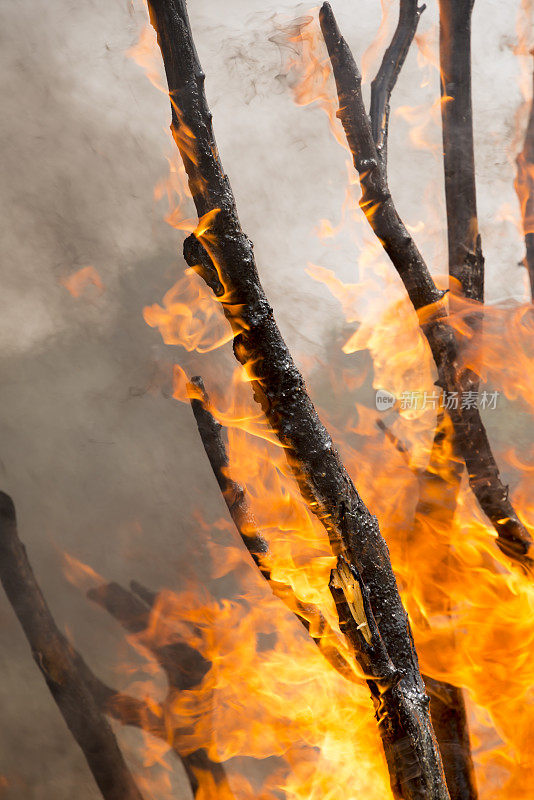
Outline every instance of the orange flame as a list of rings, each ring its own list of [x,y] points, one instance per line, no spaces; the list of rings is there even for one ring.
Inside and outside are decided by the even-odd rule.
[[[104,284],[97,270],[92,266],[86,266],[68,276],[61,278],[60,281],[61,285],[65,287],[74,298],[79,298],[87,291],[90,286],[94,286],[100,295],[104,290]]]
[[[534,734],[532,645],[533,588],[495,547],[495,532],[481,514],[464,480],[453,513],[447,515],[431,480],[427,491],[435,509],[413,516],[423,473],[450,485],[454,462],[450,435],[429,464],[437,413],[436,405],[403,406],[401,397],[411,392],[418,401],[437,395],[434,366],[417,318],[384,257],[380,243],[364,232],[365,221],[353,202],[357,182],[351,166],[340,226],[322,221],[321,235],[332,238],[350,226],[358,247],[358,282],[346,284],[324,267],[308,265],[308,276],[323,283],[340,303],[348,327],[330,363],[311,374],[314,381],[323,382],[322,413],[364,500],[379,518],[411,620],[423,672],[466,689],[480,800],[510,800],[533,797],[530,762]],[[144,763],[160,763],[172,740],[185,755],[203,747],[214,761],[223,763],[228,780],[219,784],[211,774],[198,768],[199,798],[275,800],[282,793],[287,800],[380,799],[392,797],[365,684],[349,685],[334,671],[251,565],[228,520],[194,520],[207,549],[201,581],[185,591],[159,593],[146,631],[128,639],[146,661],[143,679],[132,681],[131,693],[151,700],[150,709],[164,719],[167,743],[146,735]],[[211,412],[226,426],[231,476],[244,486],[258,526],[270,547],[264,562],[274,579],[291,586],[297,598],[320,609],[336,633],[335,643],[347,658],[328,586],[333,557],[325,532],[302,500],[283,450],[250,395],[253,365],[237,366],[230,378],[215,371],[208,354],[217,348],[221,363],[233,334],[217,299],[190,268],[161,301],[144,310],[146,322],[159,330],[165,342],[198,354],[211,397]],[[463,365],[480,374],[482,390],[497,388],[512,419],[534,413],[533,306],[486,307],[484,340],[465,348]],[[291,47],[287,77],[298,105],[316,104],[326,112],[337,140],[346,147],[336,116],[337,105],[328,60],[316,26],[302,20],[282,32]],[[161,676],[152,650],[185,640],[209,665],[199,684],[171,695],[162,706]],[[158,185],[157,198],[168,196],[169,222],[180,230],[194,231],[214,256],[210,217],[193,223],[183,168],[172,158],[170,180]],[[527,525],[534,517],[532,454],[526,444],[511,450],[508,442],[496,455],[515,486],[513,501]],[[403,110],[416,146],[435,148],[435,130],[426,130],[439,116],[439,103],[431,109]],[[436,65],[435,31],[417,36],[423,84]],[[434,221],[434,202],[412,226],[427,243],[443,236],[443,225]],[[373,388],[390,391],[396,402],[382,418],[392,435],[387,439],[377,427]],[[216,598],[202,585],[231,574],[236,587],[231,597]],[[448,322],[465,335],[473,305],[459,300]],[[192,398],[186,372],[175,364],[174,397],[185,403]],[[372,384],[356,370],[363,352],[372,359]],[[263,779],[246,769],[246,759],[263,759]],[[195,149],[191,131],[181,130],[181,146]],[[168,783],[149,787],[155,797],[167,797]]]

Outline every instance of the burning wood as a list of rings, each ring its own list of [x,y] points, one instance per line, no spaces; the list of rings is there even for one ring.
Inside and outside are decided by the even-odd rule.
[[[373,643],[350,615],[339,608],[341,625],[365,673],[372,676],[380,730],[395,796],[409,798],[444,798],[448,796],[438,749],[431,726],[428,703],[420,673],[407,618],[399,596],[386,545],[379,532],[377,522],[363,504],[305,390],[304,383],[279,332],[258,277],[250,240],[242,233],[231,188],[219,158],[203,86],[204,77],[192,39],[185,3],[178,0],[150,0],[149,7],[165,66],[172,109],[172,132],[183,159],[199,220],[198,229],[184,242],[184,257],[214,291],[234,332],[234,354],[250,373],[255,397],[285,449],[305,500],[327,530],[334,552],[338,554],[338,573],[352,572],[354,586],[360,586]],[[342,578],[342,590],[332,587],[334,598],[350,606],[353,598],[346,595]]]
[[[257,593],[190,610],[186,593],[154,592],[133,581],[128,589],[95,575],[87,596],[117,621],[128,639],[148,659],[151,675],[162,671],[167,683],[161,699],[156,685],[119,691],[99,679],[59,630],[40,591],[17,533],[13,503],[0,492],[0,578],[52,695],[106,800],[143,800],[106,718],[148,734],[159,754],[169,751],[181,761],[195,800],[292,800],[334,796],[348,786],[364,796],[355,779],[363,766],[354,760],[355,720],[371,707],[368,726],[377,751],[366,786],[377,785],[376,796],[387,794],[387,777],[395,800],[477,800],[474,775],[461,670],[447,666],[421,677],[411,624],[423,659],[431,641],[443,642],[429,624],[434,613],[454,632],[457,610],[449,590],[459,557],[449,539],[440,547],[439,530],[452,531],[457,511],[465,516],[461,483],[465,464],[472,492],[494,529],[499,550],[523,569],[506,571],[506,559],[496,552],[497,568],[486,568],[492,543],[463,575],[489,574],[482,588],[487,608],[502,603],[500,632],[510,632],[513,604],[504,601],[528,587],[533,563],[531,534],[509,499],[476,403],[439,410],[427,467],[413,467],[410,448],[382,419],[377,423],[413,472],[418,494],[413,523],[405,522],[392,543],[417,554],[411,573],[395,560],[402,602],[386,541],[349,475],[350,458],[341,457],[315,408],[280,331],[257,272],[252,243],[241,228],[235,198],[220,159],[185,0],[148,0],[147,5],[163,59],[171,104],[172,130],[199,220],[189,227],[183,250],[189,268],[183,281],[202,279],[185,300],[176,286],[165,297],[166,309],[151,306],[144,318],[162,331],[165,341],[201,351],[202,325],[194,326],[194,304],[203,305],[207,321],[221,309],[220,324],[226,327],[203,352],[230,341],[246,387],[252,389],[262,436],[281,454],[272,470],[285,476],[282,486],[307,520],[299,533],[317,535],[308,552],[293,553],[282,505],[262,520],[260,502],[274,505],[275,495],[259,478],[255,486],[223,435],[224,415],[212,405],[200,378],[187,379],[185,371],[177,367],[176,395],[191,405],[203,447],[258,584]],[[372,229],[401,278],[409,298],[402,311],[400,325],[413,315],[412,334],[422,342],[411,302],[437,368],[439,389],[446,395],[478,393],[479,377],[468,357],[481,346],[485,264],[478,229],[471,101],[470,24],[473,0],[440,0],[441,105],[451,291],[440,290],[395,206],[388,185],[388,140],[391,96],[425,8],[412,0],[400,0],[398,24],[371,87],[370,115],[364,105],[359,70],[328,3],[323,4],[318,19],[329,56],[318,66],[324,83],[333,71],[341,120],[362,192],[360,205]],[[523,150],[518,160],[518,185],[529,266],[532,147],[532,111]],[[298,709],[281,712],[278,685],[257,664],[277,671],[285,659],[294,669],[286,676],[294,700],[297,685],[304,699]],[[323,749],[340,750],[329,763],[346,768],[345,782],[326,784],[312,776]],[[261,789],[231,771],[235,757],[254,769],[271,758],[277,764]],[[397,519],[395,505],[414,505],[375,491],[371,505],[391,534]],[[314,716],[309,673],[328,685],[313,727],[299,721]],[[222,630],[238,630],[225,644],[232,657],[225,661],[216,644],[216,627],[223,616]],[[259,629],[275,605],[296,631],[276,622]],[[187,315],[190,331],[176,330],[173,313]],[[477,649],[481,663],[496,646],[492,641]],[[508,665],[507,641],[499,645],[507,658],[493,658],[500,669]],[[486,625],[483,606],[472,616],[480,630]],[[246,747],[251,730],[266,746]],[[300,36],[308,18],[291,26],[292,37]],[[218,693],[226,692],[222,715],[217,718]],[[369,487],[358,471],[358,486],[365,498]],[[276,550],[279,542],[291,552],[284,562]],[[511,723],[496,715],[499,735]],[[307,662],[289,648],[310,650]],[[470,662],[473,653],[465,645],[459,656]],[[412,577],[420,570],[430,587]],[[515,706],[522,704],[526,677]],[[262,647],[274,657],[261,661]],[[236,412],[228,424],[240,427]],[[345,735],[340,748],[336,725]],[[359,707],[352,697],[363,691]]]
[[[361,77],[351,52],[340,32],[329,4],[324,2],[320,13],[321,27],[330,57],[337,88],[340,109],[338,115],[343,125],[362,189],[360,205],[402,280],[415,310],[420,313],[421,326],[429,344],[438,370],[440,387],[447,392],[455,392],[460,385],[463,391],[470,391],[472,378],[468,371],[459,372],[457,342],[453,331],[446,321],[447,312],[443,304],[444,293],[438,290],[422,257],[396,210],[388,187],[385,169],[379,159],[361,92]],[[530,555],[531,537],[510,503],[508,488],[503,484],[477,407],[463,409],[461,405],[456,409],[450,409],[458,444],[467,468],[470,485],[481,507],[496,529],[498,547],[527,570],[533,563]]]

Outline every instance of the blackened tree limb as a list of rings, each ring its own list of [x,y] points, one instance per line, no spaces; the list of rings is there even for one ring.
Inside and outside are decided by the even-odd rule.
[[[408,546],[412,540],[415,544],[416,552],[421,552],[427,546],[432,548],[432,543],[427,541],[429,526],[436,525],[442,531],[451,529],[457,505],[457,498],[464,464],[449,455],[451,436],[451,420],[440,414],[428,465],[425,469],[417,471],[418,489],[418,498],[413,527],[410,532]],[[430,696],[430,708],[433,725],[438,741],[451,800],[477,800],[477,791],[469,737],[469,730],[464,699],[462,689],[425,675],[424,680]],[[453,558],[451,551],[447,549],[444,553],[440,564],[436,566],[434,573],[436,580],[451,571]]]
[[[478,796],[476,787],[465,701],[462,689],[443,681],[425,676],[425,683],[430,696],[430,706],[433,725],[437,736],[444,765],[448,788],[452,800],[476,800]]]
[[[229,476],[229,460],[222,434],[222,427],[209,410],[209,398],[201,378],[197,376],[191,379],[190,402],[203,446],[233,522],[245,546],[262,575],[268,583],[274,595],[283,601],[297,617],[330,664],[345,678],[353,682],[359,679],[353,667],[333,644],[337,636],[318,608],[311,604],[304,603],[296,597],[290,585],[274,580],[266,564],[266,560],[269,556],[269,547],[265,537],[259,529],[255,518],[248,504],[244,488]]]
[[[332,65],[339,101],[338,115],[343,125],[356,170],[359,174],[362,193],[360,205],[402,280],[415,309],[421,312],[422,329],[429,343],[437,367],[440,387],[448,393],[457,391],[463,379],[459,362],[458,345],[452,328],[447,324],[443,293],[438,290],[422,257],[396,210],[388,186],[386,174],[377,153],[361,92],[361,77],[349,47],[341,35],[329,3],[324,3],[320,12],[321,27]],[[529,553],[532,542],[529,533],[516,514],[509,498],[508,487],[503,484],[478,409],[463,407],[460,402],[457,409],[450,410],[459,447],[468,472],[470,485],[481,507],[492,523],[497,533],[496,543],[502,551],[525,569],[531,569],[533,562]]]
[[[420,17],[426,6],[419,7],[418,0],[400,0],[398,23],[390,44],[386,50],[378,72],[371,84],[370,116],[372,132],[377,151],[385,167],[387,161],[387,143],[390,109],[390,98],[416,32]]]
[[[352,613],[345,632],[362,666],[369,665],[368,675],[382,684],[380,700],[387,697],[387,706],[381,705],[380,726],[395,796],[409,800],[446,800],[448,796],[436,740],[431,727],[428,705],[406,613],[399,595],[388,552],[376,521],[360,498],[306,392],[304,382],[279,331],[257,273],[252,244],[241,229],[234,198],[219,157],[204,91],[204,76],[195,50],[184,0],[149,0],[150,17],[157,33],[166,72],[172,110],[172,132],[182,157],[199,219],[199,228],[184,242],[184,255],[215,293],[233,330],[235,357],[248,368],[255,397],[284,447],[306,502],[325,527],[338,560],[332,590],[343,593]],[[355,623],[361,609],[366,620]]]
[[[422,675],[430,698],[430,709],[432,721],[440,749],[448,788],[452,800],[477,800],[477,794],[465,702],[462,690],[444,681]],[[441,449],[445,442],[447,419],[443,417],[435,435],[429,463],[426,469],[412,469],[418,482],[418,500],[413,528],[409,532],[407,546],[413,540],[420,539],[416,544],[419,550],[426,545],[420,538],[425,536],[429,520],[438,522],[442,530],[452,525],[457,503],[457,488],[463,465],[454,461],[449,464],[448,475],[443,475],[444,454]],[[410,467],[409,451],[405,445],[379,418],[376,423]],[[450,553],[446,553],[445,568],[450,569]]]
[[[313,639],[331,665],[350,681],[356,678],[352,668],[336,649],[328,645],[334,634],[329,629],[328,624],[316,607],[303,604],[293,594],[291,587],[273,581],[264,561],[269,552],[265,538],[258,529],[256,521],[248,505],[244,488],[229,477],[229,459],[222,436],[222,427],[209,410],[209,399],[201,378],[195,377],[191,380],[190,401],[204,448],[217,481],[237,530],[258,568],[271,587],[273,593],[285,602],[309,632],[314,631]],[[436,718],[441,725],[440,730],[447,738],[443,745],[437,733],[440,752],[449,759],[444,761],[445,775],[449,771],[455,778],[458,773],[464,739],[460,742],[454,735],[456,730],[462,731],[462,717],[454,727],[451,723],[455,710],[449,706],[444,708],[442,698],[451,699],[451,693],[444,690],[436,692],[439,682],[424,678],[426,685],[431,687],[430,695],[431,707],[436,709]],[[378,719],[387,718],[385,711],[391,702],[389,687],[378,681],[367,680],[376,707]],[[342,628],[344,632],[355,622],[339,585],[334,584],[332,588]],[[391,665],[387,663],[385,668],[391,672]],[[465,707],[462,703],[459,712],[463,709],[465,718]],[[445,727],[442,723],[446,719],[449,724]],[[310,620],[314,622],[310,630]],[[370,662],[366,668],[372,669]],[[391,730],[386,733],[391,737]],[[391,747],[385,750],[390,753]],[[449,757],[452,752],[455,758]]]
[[[471,19],[474,0],[439,0],[440,30],[441,108],[449,258],[449,274],[458,281],[461,293],[467,298],[480,302],[484,300],[484,260],[481,251],[477,217],[471,82]],[[452,293],[458,286],[453,283],[451,287]]]
[[[15,509],[10,497],[1,491],[0,496],[0,580],[30,645],[35,662],[41,671],[52,696],[68,727],[83,753],[103,797],[107,800],[142,800],[142,796],[124,759],[111,728],[86,683],[79,665],[81,659],[57,627],[30,566],[25,549],[18,537]]]
[[[531,101],[530,112],[523,147],[516,160],[517,170],[517,175],[515,184],[520,204],[523,229],[526,250],[524,263],[529,275],[531,296],[534,300],[534,70],[533,73],[533,96]],[[534,49],[530,54],[534,55]]]
[[[444,162],[444,183],[446,204],[450,285],[449,306],[452,315],[457,311],[457,293],[481,305],[484,301],[484,260],[478,228],[474,149],[471,74],[471,19],[474,0],[439,0],[440,26],[439,52],[440,56],[442,133]],[[478,796],[473,765],[465,704],[462,689],[445,682],[424,677],[431,700],[431,715],[440,747],[451,800],[476,800]],[[459,445],[447,411],[441,410],[438,417],[428,468],[418,474],[419,496],[415,514],[413,535],[420,538],[429,521],[448,531],[452,526],[463,473],[463,465],[458,457]],[[470,329],[469,338],[457,337],[459,351],[481,338],[482,314],[474,310],[465,321]],[[465,369],[457,388],[459,393],[479,391],[479,378],[473,371]],[[440,572],[449,573],[453,556],[449,550],[444,555]]]

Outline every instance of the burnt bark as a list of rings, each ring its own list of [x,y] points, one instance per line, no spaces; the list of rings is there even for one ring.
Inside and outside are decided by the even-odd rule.
[[[534,70],[533,73],[533,94],[523,147],[516,160],[517,170],[517,175],[515,184],[520,204],[525,247],[525,255],[524,264],[528,272],[532,299],[534,299]],[[530,54],[534,55],[534,49]]]
[[[333,548],[339,559],[333,582],[341,585],[346,601],[353,591],[361,595],[366,624],[373,633],[368,643],[361,623],[346,628],[360,660],[372,663],[371,678],[388,684],[391,710],[385,722],[391,726],[392,736],[383,738],[396,797],[441,800],[448,798],[438,748],[431,726],[428,705],[407,617],[400,599],[387,548],[376,522],[359,496],[307,394],[303,380],[274,321],[274,317],[258,277],[252,244],[242,231],[230,185],[219,158],[204,90],[204,76],[195,51],[184,0],[150,0],[149,9],[163,57],[171,101],[173,135],[182,156],[199,219],[199,228],[183,243],[186,262],[194,267],[216,294],[234,333],[234,354],[250,373],[254,395],[283,445],[306,502],[327,530]]]
[[[7,596],[30,644],[33,657],[43,676],[53,698],[69,729],[83,753],[104,800],[142,800],[142,796],[124,759],[111,728],[85,681],[84,675],[89,669],[57,627],[31,568],[25,549],[18,536],[15,510],[11,497],[0,491],[0,578]]]
[[[469,731],[463,690],[424,674],[424,681],[430,696],[430,708],[432,721],[440,749],[448,788],[452,800],[477,800],[477,791],[469,737]],[[413,528],[410,533],[408,545],[413,540],[419,553],[426,544],[431,547],[431,542],[425,542],[429,524],[437,524],[442,531],[452,527],[457,504],[457,498],[464,465],[452,458],[446,465],[446,456],[443,450],[451,436],[450,421],[440,415],[427,468],[418,472],[418,499]],[[453,568],[453,554],[448,549],[434,574],[436,582]],[[447,611],[451,610],[448,602]]]
[[[428,341],[438,372],[438,385],[448,393],[469,391],[472,387],[472,377],[460,368],[458,346],[454,332],[446,320],[447,313],[443,300],[444,293],[438,290],[422,257],[396,210],[388,186],[386,172],[381,163],[374,143],[370,124],[362,98],[360,74],[349,47],[341,35],[329,3],[324,3],[320,12],[321,27],[332,65],[339,101],[338,115],[343,125],[356,170],[359,174],[362,193],[360,204],[373,230],[381,242],[403,282],[414,307],[418,311],[422,329]],[[509,499],[508,487],[503,484],[477,407],[464,407],[459,403],[458,408],[450,410],[459,447],[468,471],[470,485],[480,505],[497,531],[496,543],[503,552],[526,570],[532,567],[530,535],[518,517]]]
[[[452,314],[457,311],[457,294],[482,305],[484,301],[484,260],[478,228],[471,86],[471,18],[474,0],[439,0],[440,38],[441,108],[448,243],[448,256],[450,284],[449,307]],[[425,682],[431,696],[431,715],[439,744],[451,800],[476,800],[478,795],[472,758],[465,702],[462,689],[425,676]],[[414,520],[414,536],[420,535],[420,518],[437,522],[442,528],[450,529],[453,523],[463,472],[457,437],[451,427],[448,413],[444,409],[439,414],[428,467],[419,474],[419,497]],[[473,312],[465,321],[474,340],[480,339],[483,314]],[[466,370],[459,392],[469,383],[471,391],[479,391],[480,382],[474,372]],[[442,569],[450,573],[452,556],[450,550],[444,557]],[[448,438],[453,446],[446,467],[444,448]],[[458,336],[458,346],[460,350],[470,343]]]
[[[448,788],[452,800],[474,800],[478,797],[471,751],[467,718],[464,696],[461,689],[445,682],[436,680],[425,675],[425,681],[430,697],[430,707],[433,724],[439,743],[444,765]]]
[[[403,65],[416,32],[420,17],[426,6],[419,7],[418,0],[400,0],[398,23],[390,44],[386,50],[378,72],[371,84],[370,116],[372,132],[378,154],[383,164],[387,164],[387,142],[389,123],[391,94]]]
[[[471,85],[471,18],[474,0],[439,0],[440,28],[441,108],[449,259],[449,275],[458,281],[460,291],[465,297],[480,302],[484,300],[484,261],[480,245],[477,216]],[[454,282],[451,287],[452,294],[458,290]]]

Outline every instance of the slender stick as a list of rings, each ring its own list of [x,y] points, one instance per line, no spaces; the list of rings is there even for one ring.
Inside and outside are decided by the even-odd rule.
[[[425,681],[430,697],[430,706],[433,724],[439,743],[451,800],[474,800],[478,797],[475,780],[464,695],[461,689],[445,682],[425,676]]]
[[[9,496],[0,491],[0,578],[8,598],[29,642],[35,662],[41,671],[54,700],[68,727],[83,753],[103,797],[107,800],[142,800],[142,796],[123,757],[109,723],[100,711],[79,667],[80,658],[57,627],[36,580],[28,560],[25,549],[18,537],[14,504]]]
[[[275,595],[284,602],[297,617],[331,665],[344,677],[353,682],[359,679],[351,664],[346,660],[333,643],[337,636],[317,607],[310,604],[305,604],[296,597],[291,586],[273,579],[265,564],[266,560],[269,556],[269,549],[266,539],[258,528],[257,523],[247,501],[244,488],[229,476],[229,459],[222,436],[222,427],[209,410],[209,398],[201,378],[197,376],[191,379],[190,401],[203,446],[231,517],[240,536],[253,560]]]
[[[432,721],[440,749],[448,788],[452,800],[476,800],[477,796],[465,702],[462,690],[446,682],[438,680],[424,674],[423,678],[430,697],[430,709]],[[450,463],[449,482],[442,475],[444,455],[441,451],[445,440],[443,426],[438,426],[427,469],[413,469],[418,481],[418,500],[413,528],[410,532],[408,540],[425,534],[426,528],[418,524],[422,516],[425,520],[439,518],[440,527],[446,527],[452,524],[457,502],[457,485],[461,470],[459,462]],[[410,467],[409,453],[406,446],[379,418],[376,423]],[[446,568],[450,568],[449,552],[446,557]]]
[[[450,286],[450,309],[453,314],[457,306],[456,294],[483,304],[485,271],[477,215],[472,102],[471,55],[471,20],[474,0],[439,0],[440,36],[441,107],[447,225]],[[439,743],[451,800],[476,800],[478,796],[473,765],[463,690],[441,681],[425,680],[431,696],[431,713]],[[460,446],[447,419],[448,413],[444,410],[439,416],[428,468],[419,478],[420,490],[414,525],[416,530],[423,511],[426,519],[439,519],[441,527],[452,527],[464,466],[455,458]],[[483,313],[473,313],[464,321],[469,325],[472,337],[481,338]],[[447,438],[451,439],[453,456],[449,458],[447,476],[443,474],[445,462],[443,448]],[[478,376],[467,369],[473,392],[479,390]],[[451,550],[444,556],[443,571],[451,571]],[[468,343],[457,337],[460,351]]]
[[[182,156],[199,219],[198,229],[184,242],[184,256],[215,292],[234,331],[234,355],[249,371],[255,398],[284,447],[306,502],[326,528],[338,560],[331,591],[343,594],[352,616],[344,622],[344,631],[360,662],[379,688],[380,730],[388,762],[394,792],[398,798],[441,800],[448,798],[437,744],[431,727],[428,705],[405,610],[402,605],[386,544],[380,534],[376,518],[372,516],[360,498],[306,392],[304,382],[277,327],[257,273],[251,243],[241,229],[234,198],[218,154],[204,91],[204,77],[194,45],[184,0],[149,0],[149,10],[163,56],[171,100],[173,135]]]
[[[390,44],[385,53],[379,70],[371,84],[370,116],[372,132],[378,155],[385,167],[387,161],[387,143],[390,109],[390,97],[416,32],[420,17],[426,6],[418,7],[418,0],[400,0],[398,23]]]
[[[533,96],[531,101],[530,112],[523,147],[516,160],[517,168],[517,175],[515,184],[520,204],[524,237],[526,250],[524,263],[529,275],[531,291],[531,298],[534,298],[534,70],[533,72]],[[530,52],[534,55],[534,50]]]
[[[449,792],[452,800],[476,800],[477,794],[474,769],[470,747],[469,730],[464,699],[462,690],[448,683],[424,675],[424,681],[430,696],[430,708],[432,720],[440,748]],[[448,463],[446,452],[450,446],[447,440],[451,438],[449,419],[441,417],[436,432],[427,469],[417,471],[418,499],[413,526],[408,539],[416,542],[416,547],[433,546],[427,542],[428,524],[436,523],[442,530],[451,529],[457,505],[457,497],[464,465],[452,459]],[[447,548],[440,565],[436,567],[435,574],[445,576],[451,569],[452,552]],[[443,472],[447,463],[447,475]]]
[[[484,294],[484,261],[480,247],[477,217],[471,88],[471,18],[474,0],[439,0],[440,30],[441,108],[449,257],[449,274],[459,282],[461,291],[465,297],[482,302]],[[451,290],[456,291],[453,283]]]
[[[420,319],[437,367],[440,387],[451,394],[461,387],[463,395],[472,389],[473,379],[469,371],[459,369],[457,341],[451,328],[446,322],[446,309],[442,301],[443,293],[438,290],[422,257],[397,212],[390,195],[385,171],[380,162],[373,139],[361,92],[361,77],[349,47],[341,35],[329,3],[324,3],[320,12],[321,27],[332,65],[340,106],[338,115],[343,125],[356,170],[359,174],[362,193],[360,204],[371,226],[401,277],[415,309],[422,312]],[[532,542],[529,533],[515,512],[508,495],[508,487],[503,484],[478,409],[459,403],[457,409],[450,409],[459,448],[468,471],[470,485],[481,507],[492,523],[497,533],[496,543],[502,551],[526,570],[532,567],[532,559],[529,554]]]

